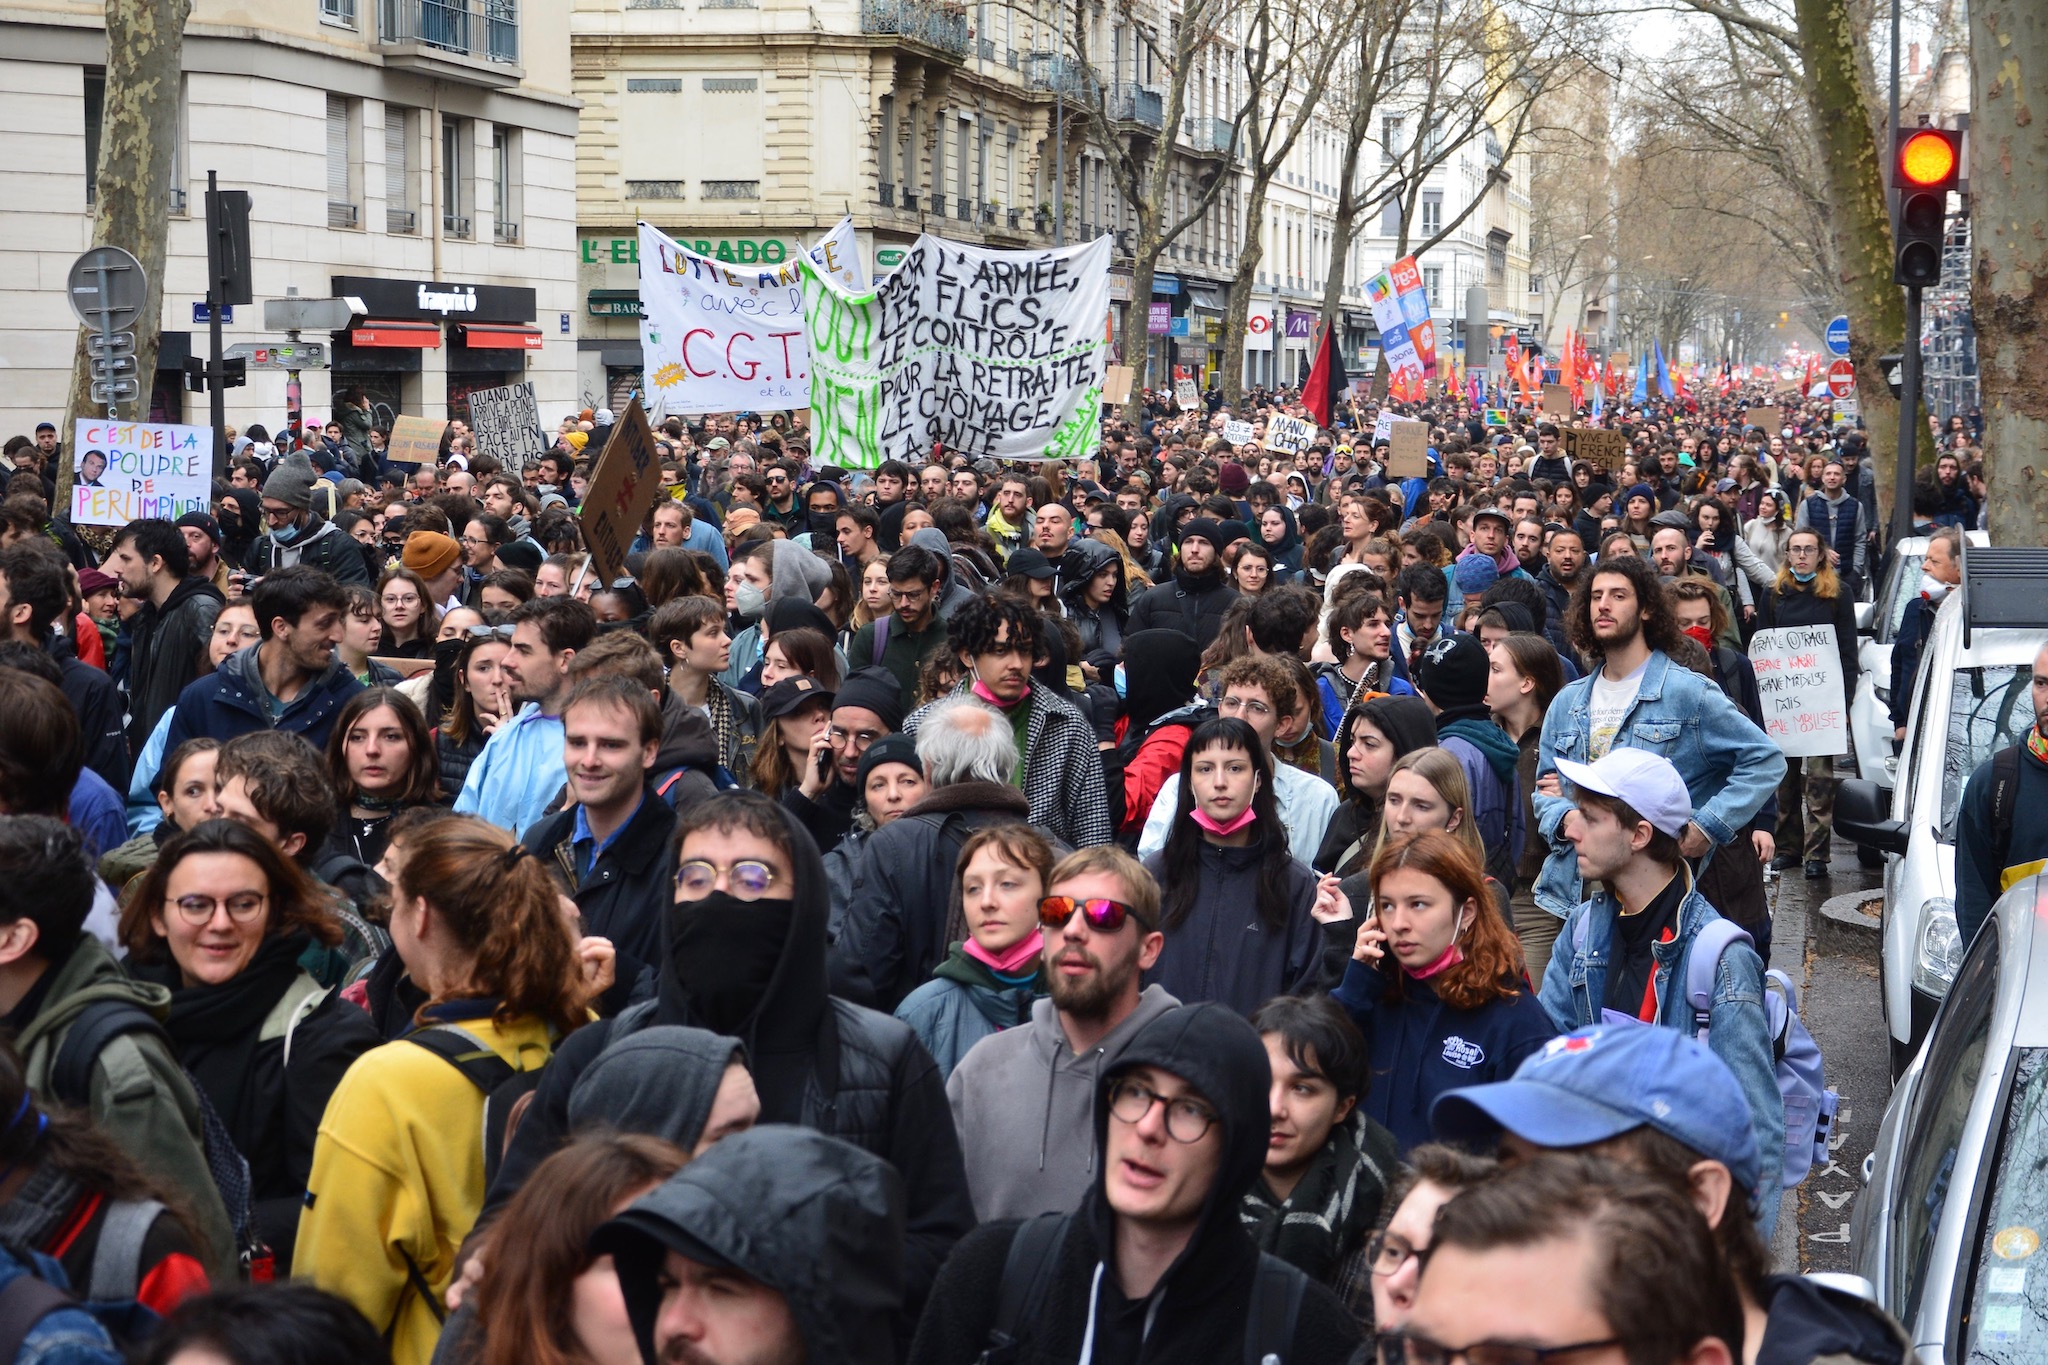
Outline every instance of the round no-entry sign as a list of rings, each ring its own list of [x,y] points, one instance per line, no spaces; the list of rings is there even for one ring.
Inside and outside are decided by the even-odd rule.
[[[1851,395],[1855,388],[1855,373],[1853,364],[1846,360],[1838,360],[1831,365],[1828,372],[1828,382],[1830,394],[1837,398],[1845,398]]]
[[[1254,335],[1264,335],[1270,332],[1272,328],[1272,322],[1269,315],[1254,313],[1247,318],[1247,330]]]

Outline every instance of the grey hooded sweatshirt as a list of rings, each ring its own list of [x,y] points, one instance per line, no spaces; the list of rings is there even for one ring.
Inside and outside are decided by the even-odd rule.
[[[1096,1153],[1093,1114],[1098,1079],[1127,1041],[1147,1023],[1181,1003],[1156,984],[1142,991],[1136,1009],[1084,1055],[1071,1051],[1051,999],[1037,1000],[1029,1024],[990,1035],[970,1049],[947,1080],[946,1091],[960,1136],[975,1213],[979,1222],[1030,1217],[1039,1213],[1072,1211],[1095,1181]]]

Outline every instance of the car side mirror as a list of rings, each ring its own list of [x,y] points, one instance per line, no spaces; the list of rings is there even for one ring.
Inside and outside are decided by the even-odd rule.
[[[1874,635],[1876,627],[1876,604],[1872,602],[1859,602],[1854,604],[1854,618],[1856,632],[1860,635]]]
[[[1835,826],[1851,842],[1875,848],[1884,853],[1902,856],[1907,851],[1908,835],[1905,822],[1889,819],[1891,791],[1868,779],[1846,778],[1839,782],[1836,795]]]

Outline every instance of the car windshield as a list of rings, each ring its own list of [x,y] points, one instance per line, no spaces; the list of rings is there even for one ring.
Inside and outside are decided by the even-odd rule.
[[[1967,1353],[1962,1359],[1994,1365],[2048,1359],[2048,1254],[2042,1254],[2043,1235],[2048,1233],[2048,1049],[2030,1049],[2019,1052],[2009,1107],[2002,1121],[1986,1214],[1971,1270],[1970,1309],[1965,1324]]]
[[[1902,555],[1895,561],[1891,576],[1886,585],[1888,593],[1883,621],[1880,625],[1877,638],[1880,643],[1890,643],[1896,636],[1907,606],[1918,593],[1923,555]]]
[[[2031,663],[1961,668],[1955,671],[1943,758],[1940,837],[1943,843],[1953,843],[1955,817],[1964,784],[1972,773],[1998,749],[2020,742],[2035,719],[2031,694]]]

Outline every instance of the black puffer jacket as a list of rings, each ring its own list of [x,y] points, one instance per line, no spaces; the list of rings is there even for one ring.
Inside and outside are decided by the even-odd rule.
[[[654,1336],[666,1253],[672,1249],[701,1256],[706,1250],[783,1296],[810,1361],[849,1365],[891,1365],[901,1357],[896,1340],[904,1288],[904,1201],[901,1183],[887,1163],[856,1147],[801,1127],[765,1126],[726,1138],[595,1232],[592,1251],[613,1256],[628,1314],[645,1360],[661,1359]]]
[[[904,1182],[907,1212],[906,1290],[912,1312],[921,1305],[947,1252],[974,1222],[960,1149],[937,1066],[908,1026],[888,1016],[828,995],[826,881],[818,851],[798,822],[777,807],[794,851],[794,928],[762,1002],[742,1032],[766,1122],[795,1122],[850,1141],[890,1161]],[[581,1073],[612,1039],[653,1024],[697,1025],[691,1002],[667,947],[674,917],[664,914],[655,999],[576,1031],[555,1053],[488,1193],[479,1230],[569,1134],[568,1097]]]
[[[1193,638],[1200,647],[1206,648],[1218,634],[1223,618],[1240,594],[1227,581],[1219,563],[1203,574],[1192,574],[1178,567],[1171,578],[1139,595],[1132,607],[1127,627],[1131,633],[1154,628],[1174,629]]]
[[[1108,668],[1123,654],[1123,629],[1129,617],[1128,586],[1120,557],[1107,545],[1089,538],[1075,541],[1062,559],[1060,596],[1065,605],[1066,616],[1075,623],[1081,638],[1081,658],[1107,671],[1097,653],[1108,656]],[[1112,564],[1118,569],[1110,599],[1100,608],[1088,605],[1084,596],[1094,577]]]
[[[361,546],[354,539],[317,513],[311,513],[303,534],[288,545],[280,545],[272,534],[266,533],[257,539],[249,552],[245,568],[252,576],[261,577],[280,568],[303,564],[324,570],[341,583],[358,583],[374,587]]]
[[[854,874],[851,896],[838,938],[840,948],[863,965],[880,1007],[892,1012],[906,995],[926,982],[948,951],[947,925],[953,901],[956,864],[960,847],[974,830],[997,823],[1029,823],[1029,804],[1020,790],[1007,784],[969,781],[936,788],[901,817],[870,835]]]
[[[1207,1004],[1170,1008],[1137,1031],[1097,1085],[1094,1119],[1098,1176],[1068,1225],[1040,1311],[1022,1324],[1013,1365],[1067,1365],[1082,1359],[1141,1364],[1236,1365],[1245,1358],[1246,1322],[1260,1254],[1239,1221],[1241,1200],[1263,1169],[1269,1126],[1270,1069],[1258,1036],[1243,1019],[1222,1006]],[[1147,1299],[1126,1299],[1113,1268],[1114,1216],[1107,1203],[1101,1173],[1107,1168],[1108,1087],[1116,1077],[1137,1066],[1153,1066],[1186,1081],[1219,1115],[1224,1135],[1224,1153],[1193,1236]],[[1019,1224],[999,1221],[965,1237],[944,1268],[910,1352],[910,1365],[958,1365],[975,1360],[990,1343],[1006,1256]],[[1347,1359],[1359,1340],[1359,1326],[1328,1288],[1306,1284],[1287,1365],[1334,1365]],[[1093,1356],[1081,1350],[1092,1326]]]
[[[139,753],[164,711],[175,705],[184,687],[211,669],[208,650],[213,624],[225,599],[220,590],[208,579],[188,576],[175,587],[161,607],[145,601],[129,622],[128,689],[130,715],[128,734],[131,752]]]

